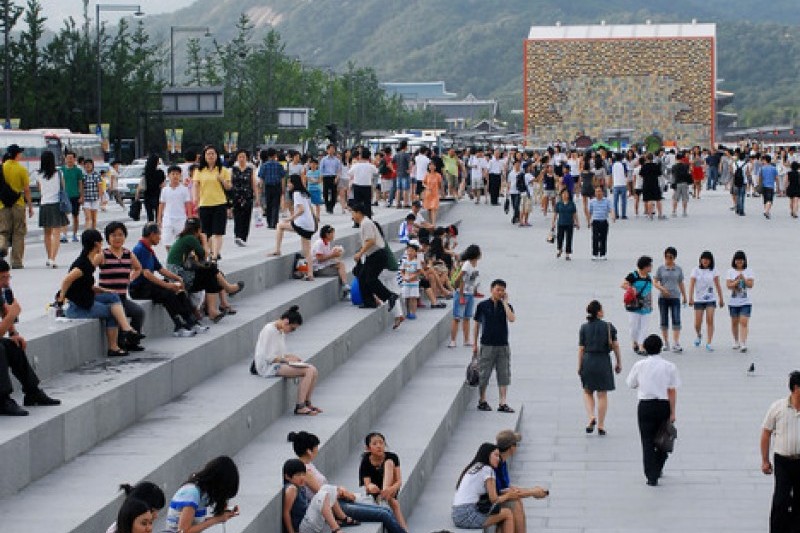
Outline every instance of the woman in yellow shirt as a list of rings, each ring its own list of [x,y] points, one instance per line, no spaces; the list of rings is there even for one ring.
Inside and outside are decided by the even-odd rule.
[[[230,171],[222,166],[218,151],[214,146],[207,146],[204,150],[202,159],[198,169],[194,172],[192,193],[194,202],[198,207],[198,213],[203,231],[209,239],[211,259],[215,260],[219,258],[227,223],[227,200],[225,191],[232,188]]]

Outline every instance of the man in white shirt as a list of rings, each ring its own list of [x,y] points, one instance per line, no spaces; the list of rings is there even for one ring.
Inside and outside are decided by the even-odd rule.
[[[626,381],[629,387],[637,389],[638,405],[638,424],[642,443],[644,471],[649,486],[656,486],[660,477],[668,455],[665,451],[658,449],[655,444],[655,438],[661,427],[667,423],[674,423],[676,416],[677,389],[681,383],[677,368],[673,363],[664,359],[660,355],[663,343],[658,335],[649,335],[642,344],[647,354],[646,359],[638,361],[631,369]]]
[[[621,153],[614,153],[614,162],[611,168],[613,191],[613,205],[616,218],[627,219],[626,213],[627,209],[627,183],[626,170]],[[620,201],[622,203],[620,213]]]
[[[485,158],[482,150],[479,149],[475,155],[471,155],[468,161],[468,166],[470,169],[470,188],[476,204],[480,203],[481,196],[484,194],[485,186],[485,181],[488,176],[488,163]],[[486,201],[488,202],[488,196]]]
[[[424,178],[428,170],[428,166],[430,162],[428,147],[422,146],[419,150],[418,154],[414,157],[414,166],[415,170],[412,179],[412,192],[413,200],[417,200],[422,191]]]
[[[493,153],[492,157],[488,163],[488,175],[489,179],[488,186],[491,205],[499,205],[499,197],[503,174],[505,170],[506,161],[502,157],[500,150],[496,149]]]
[[[797,531],[797,525],[800,521],[800,371],[793,371],[789,376],[789,384],[790,394],[788,398],[782,398],[771,405],[764,420],[760,444],[762,463],[762,472],[766,475],[773,474],[773,464],[769,462],[770,441],[772,441],[775,481],[770,518],[770,533]]]
[[[363,204],[366,216],[371,219],[372,213],[371,207],[373,178],[379,175],[377,167],[369,161],[371,154],[368,148],[362,147],[360,150],[359,160],[351,165],[348,174],[350,181],[350,189],[352,190],[353,202]]]

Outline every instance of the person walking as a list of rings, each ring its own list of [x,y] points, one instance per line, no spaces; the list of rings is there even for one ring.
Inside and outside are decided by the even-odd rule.
[[[604,195],[604,188],[599,186],[595,188],[595,196],[589,203],[589,210],[592,232],[592,261],[606,260],[607,246],[607,239],[609,227],[608,218],[611,217],[612,222],[616,222],[616,216],[611,208],[611,204]]]
[[[160,159],[157,154],[151,154],[147,159],[144,170],[143,182],[144,186],[142,192],[144,205],[148,222],[155,221],[159,203],[161,190],[165,183],[166,179],[164,172],[159,166]],[[85,193],[86,199],[88,202],[88,195]]]
[[[335,144],[332,143],[327,146],[326,154],[320,161],[320,171],[322,178],[322,194],[327,214],[333,214],[337,196],[337,185],[342,176],[342,161],[337,157]]]
[[[253,207],[260,207],[257,178],[253,167],[248,160],[247,150],[241,149],[236,152],[236,161],[231,170],[231,186],[233,210],[235,244],[244,247],[249,236]]]
[[[510,359],[511,354],[508,339],[508,322],[514,322],[516,318],[513,308],[508,302],[509,296],[506,290],[506,282],[501,279],[495,279],[491,284],[491,297],[479,303],[476,308],[474,317],[473,348],[473,354],[478,360],[480,378],[479,387],[479,402],[477,408],[482,411],[492,411],[491,407],[486,400],[486,389],[493,370],[495,371],[499,390],[499,402],[498,411],[506,413],[512,413],[516,412],[507,404],[507,391],[511,376]]]
[[[647,357],[634,364],[625,380],[628,386],[637,390],[638,403],[637,414],[638,424],[642,446],[644,472],[648,486],[657,486],[668,456],[667,452],[658,448],[655,443],[656,436],[664,424],[676,422],[677,388],[682,384],[675,364],[662,358],[660,354],[662,350],[662,340],[654,334],[647,337],[643,344]]]
[[[381,272],[386,268],[388,259],[384,237],[377,224],[367,217],[365,211],[369,208],[358,201],[351,204],[352,220],[359,226],[361,246],[354,255],[355,264],[354,273],[357,278],[363,302],[362,308],[374,308],[378,306],[376,299],[382,302],[388,302],[389,311],[393,311],[399,296],[388,289],[379,279]],[[395,317],[395,328],[402,322],[402,317]]]
[[[59,239],[61,230],[68,225],[67,216],[60,210],[59,197],[60,192],[64,187],[64,181],[61,173],[57,168],[53,152],[45,149],[40,158],[40,167],[37,173],[37,181],[40,190],[39,227],[43,228],[45,249],[47,257],[46,262],[46,268],[57,268],[56,259],[60,245]]]
[[[554,209],[551,231],[555,231],[557,236],[557,252],[556,257],[560,258],[564,249],[565,239],[566,241],[566,260],[571,260],[572,249],[573,231],[579,228],[579,222],[576,205],[569,191],[565,188],[560,193],[560,198]]]
[[[679,342],[681,327],[681,303],[686,306],[687,300],[683,271],[675,262],[677,255],[677,250],[670,246],[664,251],[664,264],[658,267],[652,283],[659,292],[658,304],[660,315],[660,325],[664,346],[664,351],[670,351],[670,343],[668,335],[669,322],[671,318],[673,336],[672,351],[679,354],[683,350]]]
[[[740,216],[745,216],[744,205],[745,207],[745,199],[747,188],[747,182],[746,175],[748,163],[747,162],[745,153],[741,150],[738,154],[737,160],[734,163],[734,172],[733,176],[732,187],[736,192],[735,213]]]
[[[580,376],[588,422],[585,430],[587,434],[592,434],[596,426],[600,436],[606,436],[605,421],[608,405],[607,392],[615,390],[614,373],[620,374],[622,367],[621,355],[617,337],[617,329],[609,322],[605,322],[603,308],[599,301],[593,300],[587,306],[587,322],[582,325],[579,331],[579,342],[577,371]],[[611,361],[609,354],[613,351],[616,361],[612,371]]]
[[[614,211],[616,218],[627,219],[626,213],[627,211],[627,183],[626,168],[623,162],[623,155],[620,153],[614,153],[614,161],[611,167],[611,172],[613,188],[613,199]]]
[[[15,269],[24,268],[23,262],[25,247],[25,236],[27,232],[26,211],[29,218],[33,216],[33,208],[30,189],[30,181],[27,169],[20,162],[23,148],[16,144],[8,146],[6,154],[7,158],[2,166],[2,173],[7,185],[4,190],[8,193],[0,197],[0,252],[5,253],[11,246],[11,267]]]
[[[276,229],[279,221],[280,208],[282,193],[282,181],[287,172],[277,160],[277,151],[271,147],[260,152],[259,156],[262,162],[258,172],[258,177],[262,183],[264,199],[262,203],[264,207],[264,214],[269,229]]]
[[[754,274],[748,267],[747,258],[745,252],[738,249],[733,255],[731,266],[726,275],[726,288],[731,291],[728,305],[731,322],[732,333],[734,341],[733,350],[744,352],[748,352],[747,341],[749,330],[749,321],[752,309],[752,302],[749,291],[754,285]],[[752,374],[756,369],[753,361],[747,371]]]
[[[65,164],[61,169],[65,185],[65,190],[71,202],[72,228],[72,242],[80,242],[77,235],[79,224],[79,218],[80,208],[83,202],[84,190],[84,176],[82,168],[77,165],[76,155],[73,151],[67,150],[64,159]],[[67,243],[67,228],[65,227],[63,236],[60,240],[61,243]]]
[[[787,174],[786,179],[786,184],[785,188],[787,198],[789,196],[790,216],[794,218],[798,218],[798,207],[800,207],[800,162],[796,161],[792,161],[790,165],[790,170]]]
[[[771,219],[771,208],[773,203],[776,185],[779,185],[777,167],[772,163],[772,159],[769,154],[765,154],[763,158],[763,163],[760,169],[758,178],[764,206],[764,218]]]
[[[213,146],[207,146],[203,153],[203,159],[192,177],[194,185],[192,189],[194,203],[198,206],[198,212],[203,231],[209,240],[210,248],[209,256],[213,260],[219,259],[227,224],[227,198],[225,192],[232,188],[230,171],[224,168],[217,149]]]
[[[689,190],[690,186],[693,182],[691,172],[685,154],[679,153],[676,162],[672,167],[673,185],[674,190],[672,200],[672,217],[677,217],[677,213],[678,203],[680,202],[682,206],[682,216],[686,218],[689,198]]]
[[[697,336],[693,344],[698,348],[702,343],[702,336],[701,331],[703,315],[706,319],[707,341],[705,347],[708,352],[713,351],[712,343],[714,331],[714,313],[716,306],[723,307],[724,303],[718,274],[714,267],[714,257],[710,251],[705,251],[700,255],[699,265],[691,271],[689,292],[690,294],[689,305],[694,307],[695,313],[694,325]],[[713,294],[716,288],[717,297]]]
[[[624,300],[625,308],[629,315],[633,351],[640,355],[645,355],[642,348],[642,344],[646,335],[648,318],[652,311],[652,295],[653,281],[650,275],[652,268],[652,258],[648,256],[641,256],[637,261],[637,269],[628,274],[621,284],[621,288],[625,291]]]
[[[769,533],[794,533],[800,520],[800,373],[796,370],[789,374],[789,385],[790,395],[775,401],[767,411],[762,427],[760,446],[762,463],[761,470],[766,475],[774,475],[775,481],[769,523]],[[774,465],[769,458],[770,448],[772,448]]]
[[[436,171],[434,163],[430,162],[428,165],[428,171],[423,180],[424,187],[423,200],[423,206],[428,211],[430,218],[430,223],[435,226],[437,221],[437,214],[439,210],[440,200],[443,183],[443,179],[440,173]]]

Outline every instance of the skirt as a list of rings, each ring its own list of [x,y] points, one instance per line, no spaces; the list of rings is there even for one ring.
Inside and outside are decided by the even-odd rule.
[[[454,525],[459,528],[470,529],[483,529],[485,523],[489,516],[488,514],[484,514],[479,512],[475,504],[463,504],[463,505],[452,506],[452,514],[451,514]]]
[[[58,203],[53,203],[51,204],[41,204],[39,211],[39,217],[38,226],[44,228],[60,228],[68,225],[68,220],[65,214],[61,212],[60,207]]]
[[[591,391],[613,391],[615,388],[614,376],[611,361],[610,354],[606,353],[591,353],[585,352],[583,357],[580,376],[583,389]]]

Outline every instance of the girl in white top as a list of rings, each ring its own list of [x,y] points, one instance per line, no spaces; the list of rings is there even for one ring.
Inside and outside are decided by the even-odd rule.
[[[44,229],[44,242],[47,256],[46,267],[56,268],[56,258],[60,244],[59,240],[61,228],[67,226],[68,222],[66,215],[60,211],[59,194],[64,185],[62,173],[57,169],[54,154],[46,149],[41,155],[40,168],[37,174],[37,179],[40,189],[39,227]]]
[[[268,255],[280,256],[283,234],[287,231],[293,231],[301,237],[301,249],[307,265],[313,265],[313,258],[311,252],[311,239],[316,231],[317,222],[311,210],[310,196],[299,175],[290,175],[288,183],[288,187],[292,194],[294,208],[290,217],[280,222],[277,226],[275,250]],[[309,270],[304,279],[308,281],[313,281],[313,271]]]
[[[468,529],[482,529],[496,526],[496,530],[505,533],[514,533],[514,520],[511,510],[505,507],[500,508],[499,505],[507,501],[519,498],[518,489],[512,487],[501,495],[497,494],[495,475],[494,469],[498,467],[500,460],[500,453],[498,447],[492,443],[482,443],[474,458],[461,473],[457,485],[452,507],[452,518],[455,526]],[[483,495],[487,495],[492,507],[488,513],[478,509],[478,503]]]
[[[749,329],[749,319],[751,315],[752,303],[749,290],[754,286],[754,274],[748,267],[746,255],[743,250],[737,250],[733,256],[731,266],[726,275],[726,288],[731,291],[728,305],[734,342],[733,349],[747,352],[747,340]],[[754,372],[754,364],[751,364],[749,372]]]
[[[692,270],[690,278],[689,297],[689,305],[694,307],[695,313],[695,320],[694,324],[697,337],[693,343],[698,348],[702,342],[701,330],[703,315],[705,314],[707,330],[707,340],[705,347],[707,351],[713,351],[712,344],[714,329],[714,311],[717,305],[722,308],[724,304],[718,273],[714,268],[714,257],[710,251],[703,251],[700,257],[699,265]]]
[[[318,376],[318,371],[313,365],[303,362],[301,358],[287,352],[285,341],[285,335],[294,331],[302,325],[303,321],[298,306],[291,306],[278,320],[266,324],[260,333],[255,348],[254,360],[250,369],[252,374],[264,377],[275,377],[300,378],[294,414],[313,416],[323,411],[312,404],[310,399],[316,384]]]

